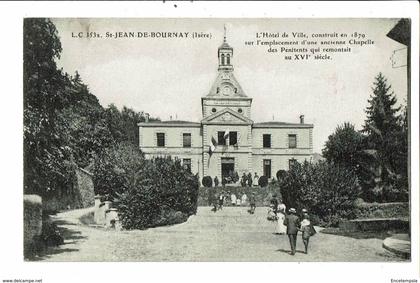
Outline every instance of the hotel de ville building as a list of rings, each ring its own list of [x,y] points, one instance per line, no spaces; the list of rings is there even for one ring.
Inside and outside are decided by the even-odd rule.
[[[251,116],[252,98],[246,95],[234,75],[232,60],[234,54],[233,49],[226,41],[226,36],[223,43],[217,50],[218,64],[218,75],[207,95],[201,98],[202,114],[202,120],[198,122],[182,121],[176,120],[153,122],[147,121],[139,124],[139,146],[147,158],[158,156],[170,156],[180,159],[185,167],[189,168],[194,173],[198,173],[201,181],[203,176],[217,177],[220,181],[231,171],[236,171],[241,177],[243,173],[274,178],[278,169],[287,170],[293,162],[303,162],[306,158],[309,162],[313,152],[313,124],[305,124],[303,115],[296,117],[297,123],[289,123],[273,121],[267,122],[254,122]]]

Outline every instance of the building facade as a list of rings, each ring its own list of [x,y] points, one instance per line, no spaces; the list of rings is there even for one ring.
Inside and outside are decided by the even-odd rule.
[[[174,120],[155,122],[147,121],[139,124],[139,146],[147,158],[158,156],[170,156],[181,159],[184,166],[189,168],[194,173],[199,173],[200,179],[204,176],[218,177],[219,181],[227,177],[230,172],[237,172],[240,177],[244,173],[263,175],[274,179],[278,170],[287,170],[293,162],[302,162],[311,158],[313,150],[312,136],[313,130],[313,124],[305,124],[303,115],[300,116],[299,123],[270,122],[254,123],[251,116],[252,99],[246,95],[234,75],[232,62],[233,54],[233,49],[226,41],[226,36],[223,43],[218,49],[218,75],[208,94],[201,98],[202,112],[203,116],[201,122],[191,122]]]

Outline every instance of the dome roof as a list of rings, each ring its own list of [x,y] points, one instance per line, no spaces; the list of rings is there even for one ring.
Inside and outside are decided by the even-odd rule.
[[[233,49],[225,40],[219,48],[220,49],[229,49],[233,50]]]

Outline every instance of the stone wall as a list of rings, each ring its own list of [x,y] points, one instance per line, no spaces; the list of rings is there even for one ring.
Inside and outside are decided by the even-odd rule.
[[[77,185],[77,189],[79,196],[79,202],[80,208],[92,207],[94,204],[94,195],[95,197],[94,190],[93,177],[92,173],[80,168],[79,167],[77,171],[76,169]]]
[[[35,238],[41,235],[42,229],[42,200],[40,196],[36,195],[24,195],[24,250],[25,254],[31,253],[31,249],[33,248],[35,242]]]
[[[43,200],[43,209],[47,211],[58,211],[70,209],[74,209],[90,207],[94,206],[94,187],[93,183],[92,174],[84,169],[78,168],[75,173],[75,179],[72,186],[66,190],[50,196],[45,196]]]

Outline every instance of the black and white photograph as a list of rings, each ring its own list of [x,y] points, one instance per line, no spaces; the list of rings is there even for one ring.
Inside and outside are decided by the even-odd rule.
[[[137,265],[169,263],[217,263],[211,275],[219,278],[217,267],[223,264],[274,263],[272,278],[281,278],[290,263],[296,272],[331,264],[366,263],[376,270],[398,265],[403,270],[378,282],[416,282],[413,264],[418,264],[418,214],[418,178],[418,135],[418,85],[417,66],[411,63],[414,55],[418,57],[418,34],[413,40],[413,30],[418,32],[418,19],[395,13],[388,16],[297,16],[246,16],[237,13],[227,17],[224,12],[207,17],[168,14],[134,17],[37,15],[25,14],[21,20],[21,82],[19,122],[20,152],[15,156],[21,163],[19,198],[22,212],[16,216],[21,224],[21,245],[15,258],[32,269],[38,264],[46,268],[54,263],[82,265],[87,262]],[[251,267],[235,265],[223,272],[233,272],[228,278],[242,280]],[[3,282],[47,282],[42,275],[26,280],[1,275]],[[180,9],[182,4],[162,2],[174,9]]]

